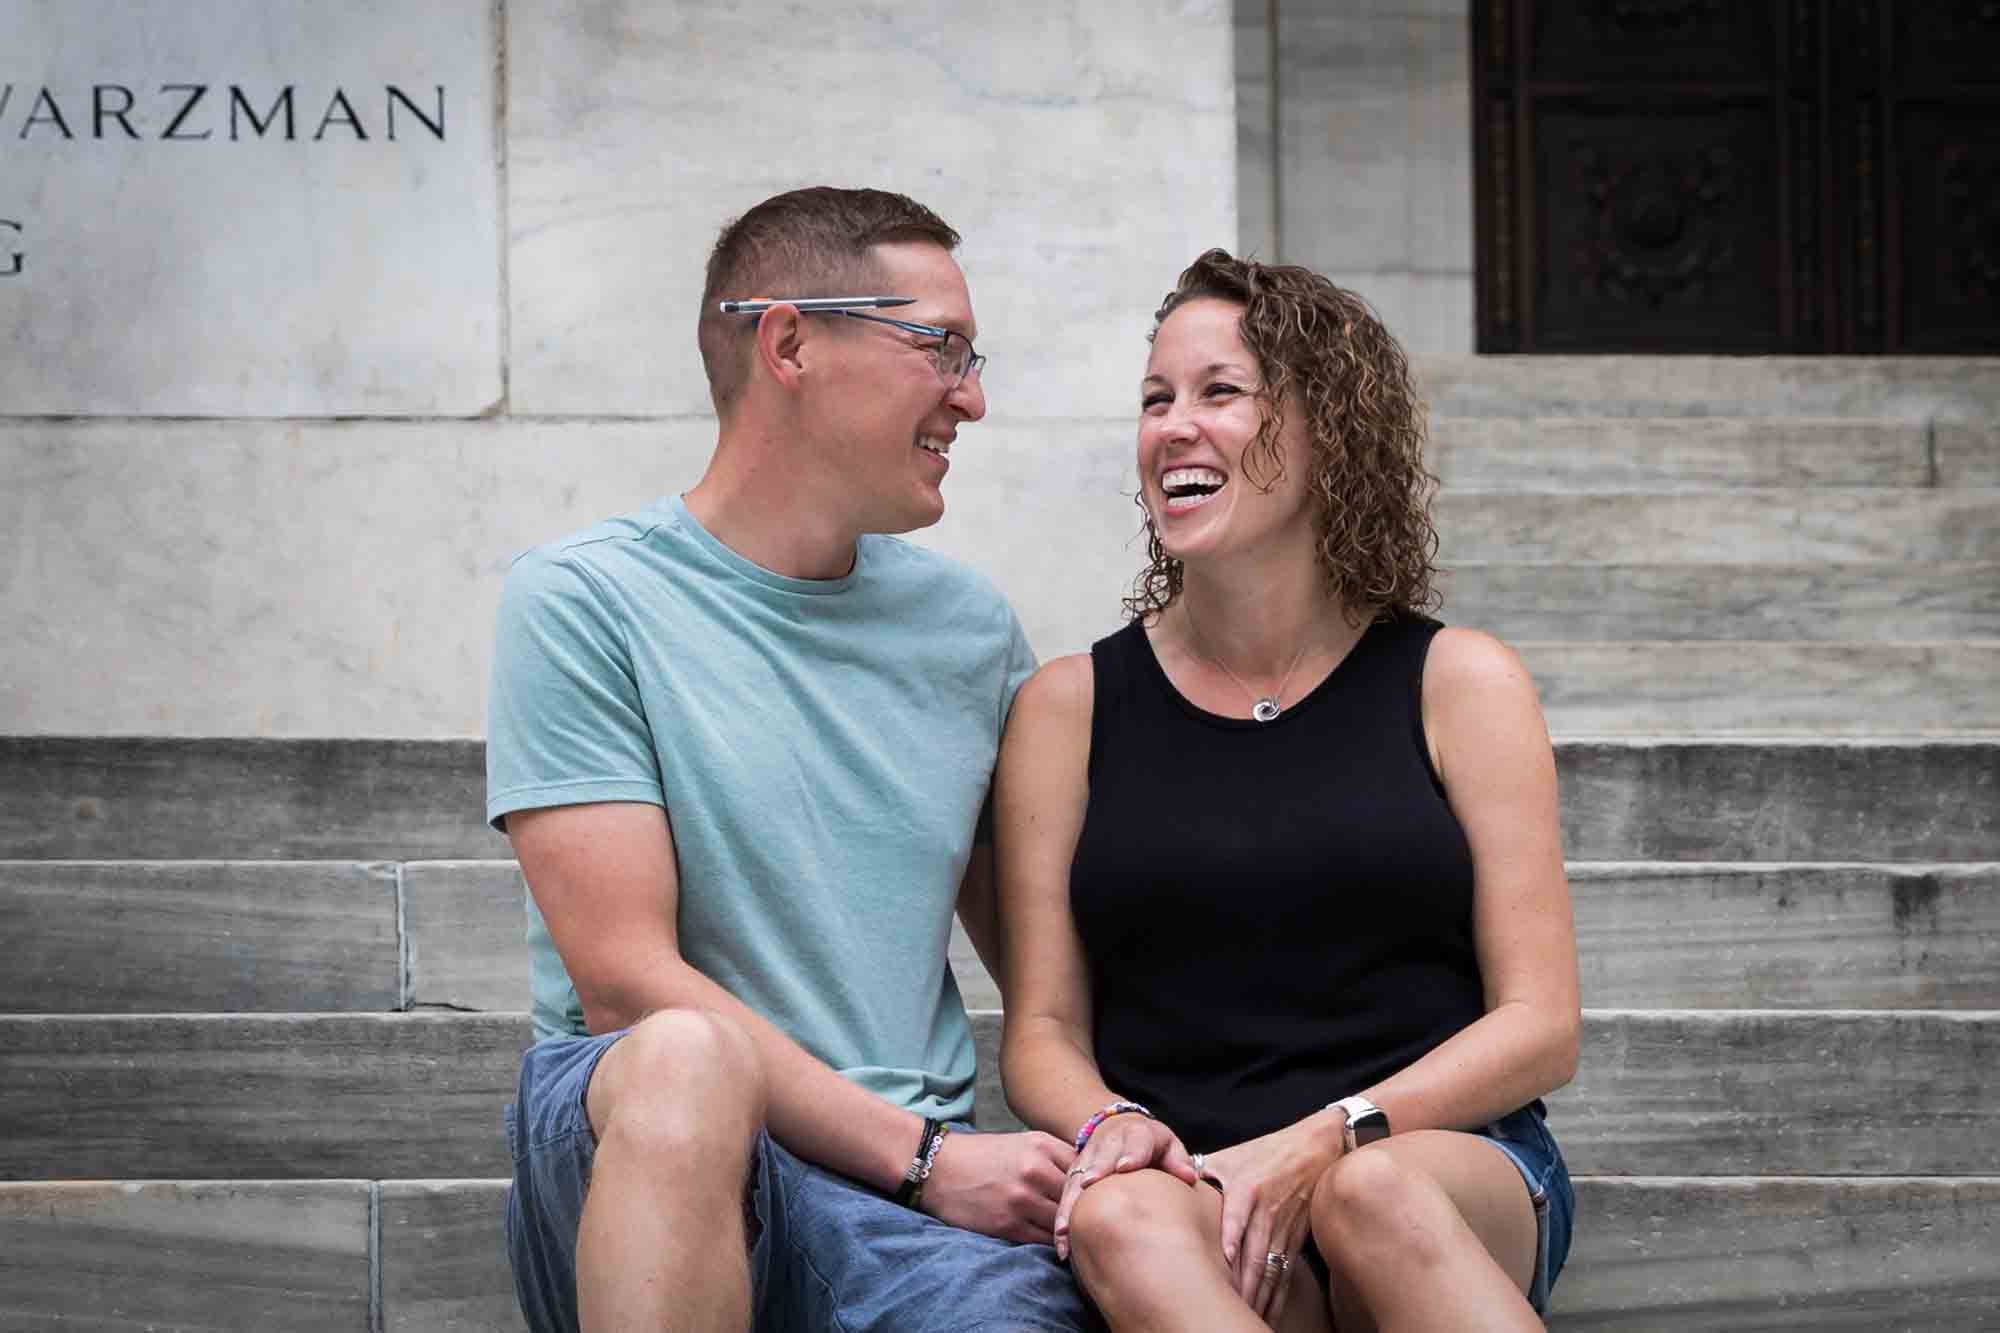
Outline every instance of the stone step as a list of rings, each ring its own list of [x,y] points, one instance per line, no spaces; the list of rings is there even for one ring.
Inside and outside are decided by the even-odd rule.
[[[2000,894],[2000,865],[1786,865],[1593,862],[1569,866],[1585,1004],[1626,1009],[2000,1009]]]
[[[1635,740],[1569,740],[1557,746],[1564,843],[1568,856],[1578,860],[1763,861],[1983,861],[2000,859],[2000,741],[1990,740]]]
[[[1935,428],[1918,422],[1793,418],[1768,419],[1571,417],[1567,418],[1439,417],[1431,420],[1426,459],[1446,488],[1495,491],[1709,491],[1748,487],[1914,487],[2000,484],[1980,481],[1984,442],[1951,435],[1950,470],[1944,467],[1945,442]]]
[[[1823,865],[1573,862],[1568,866],[1584,1002],[1600,1009],[2000,1009],[2000,953],[1990,942],[2000,937],[2000,865]],[[961,928],[954,927],[952,965],[968,1007],[999,1008],[1002,996]],[[525,950],[515,970],[525,976]]]
[[[0,861],[0,937],[10,941],[10,967],[0,970],[0,1014],[103,1013],[384,1012],[422,1006],[514,1012],[528,1007],[523,878],[512,860],[395,863],[307,861]]]
[[[380,1247],[379,1282],[383,1333],[489,1333],[526,1328],[515,1297],[504,1241],[504,1210],[509,1181],[498,1179],[382,1181],[378,1198]]]
[[[1537,493],[1453,490],[1440,493],[1435,511],[1443,565],[1500,561],[1583,564],[1748,564],[2000,562],[2000,490],[1982,487],[1958,489],[1751,489],[1705,493]]]
[[[1989,422],[1937,422],[1933,428],[1933,452],[1934,470],[1932,484],[1947,486],[2000,486],[2000,426]]]
[[[241,1179],[501,1174],[508,1168],[501,1120],[531,1028],[522,1014],[273,1015],[31,1016],[0,1018],[0,1120],[10,1128],[0,1143],[0,1179],[176,1178]]]
[[[11,943],[10,967],[0,970],[0,1013],[305,1012],[386,1012],[417,1006],[514,1011],[528,1007],[523,880],[513,860],[393,863],[320,861],[0,861],[0,936]]]
[[[1921,641],[2000,640],[2000,562],[1959,562],[1940,564],[1554,564],[1511,561],[1461,563],[1448,568],[1442,581],[1443,619],[1518,641]]]
[[[524,1015],[0,1016],[0,1179],[356,1177],[370,1175],[493,1175],[507,1169],[500,1117],[529,1034]],[[1576,1171],[1599,1174],[1982,1174],[2000,1172],[2000,1012],[1593,1010],[1587,1014],[1581,1074],[1550,1101],[1557,1132]],[[998,1083],[999,1015],[983,1010],[974,1017],[981,1056],[981,1123],[1009,1123]]]
[[[8,940],[8,967],[0,970],[0,1013],[105,1012],[387,1011],[403,1007],[398,865],[364,862],[113,861],[103,862],[0,861],[0,937]]]
[[[310,741],[0,736],[0,858],[79,860],[154,859],[489,859],[506,855],[508,844],[481,821],[483,745],[473,741]],[[1557,741],[1567,853],[1578,860],[1977,861],[2000,859],[2000,741],[1967,738],[1808,740],[1637,737]]]
[[[78,862],[0,861],[0,934],[13,943],[12,966],[0,972],[0,1013],[382,1012],[410,1006],[513,1013],[529,1005],[522,880],[513,861],[377,863],[275,862]],[[1594,1005],[1616,1007],[1891,1008],[2000,1008],[2000,955],[1984,943],[2000,931],[2000,865],[1743,864],[1574,862],[1569,869],[1587,996]],[[961,929],[954,928],[951,962],[969,1007],[999,1007],[999,992]],[[384,881],[401,887],[400,934],[396,896],[379,894]]]
[[[1947,421],[1984,425],[2000,418],[2000,359],[1959,357],[1787,357],[1483,355],[1420,357],[1414,366],[1419,384],[1434,413],[1441,416],[1518,417],[1583,416],[1729,418],[1833,417],[1914,422]]]
[[[1549,727],[1559,735],[1639,734],[1874,736],[2000,732],[2000,640],[1923,643],[1706,642],[1657,640],[1649,642],[1514,642],[1534,678]]]
[[[484,824],[484,743],[478,740],[310,739],[8,736],[0,739],[0,856],[75,859],[444,859],[506,855],[508,843]]]
[[[1566,1333],[1588,1330],[1923,1330],[1927,1331],[1992,1329],[2000,1300],[2000,1180],[1990,1178],[1768,1179],[1585,1178],[1577,1181],[1579,1221],[1567,1266],[1553,1294],[1551,1327]]]
[[[139,1330],[285,1330],[289,1333],[358,1333],[371,1327],[373,1187],[366,1181],[100,1181],[0,1185],[0,1330],[41,1333],[51,1328],[93,1333],[134,1333]],[[505,1249],[488,1243],[505,1275]],[[489,1262],[477,1276],[490,1280]]]
[[[384,1012],[410,1006],[511,1013],[529,1006],[522,879],[513,861],[377,863],[275,862],[78,862],[0,861],[0,935],[12,943],[12,966],[0,971],[0,1013]],[[1587,998],[1601,1007],[1900,1008],[2000,1008],[2000,955],[1985,943],[2000,933],[2000,865],[1954,863],[1932,865],[1627,863],[1578,861],[1568,866]],[[998,1008],[1000,993],[961,930],[955,927],[951,956],[962,994],[972,1008]]]
[[[366,1327],[372,1278],[384,1333],[484,1333],[522,1328],[500,1235],[507,1181],[487,1178],[324,1182],[107,1182],[0,1184],[0,1329],[130,1330],[135,1328],[349,1330]],[[1988,1178],[1584,1178],[1576,1180],[1579,1223],[1551,1311],[1555,1329],[1915,1328],[1945,1330],[1989,1328],[2000,1299],[2000,1180]],[[371,1233],[379,1256],[369,1267]]]
[[[1852,1011],[1587,1010],[1577,1080],[1548,1098],[1551,1125],[1573,1173],[1607,1175],[2000,1175],[2000,1108],[1990,1104],[2000,1089],[2000,1012]],[[990,1127],[1019,1124],[1005,1105],[998,1074],[999,1015],[975,1014],[975,1036],[980,1045],[980,1124]]]

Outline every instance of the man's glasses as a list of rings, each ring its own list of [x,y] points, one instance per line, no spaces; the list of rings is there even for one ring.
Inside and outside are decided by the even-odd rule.
[[[720,303],[721,313],[758,315],[776,305],[790,305],[805,314],[835,314],[894,327],[918,336],[938,340],[923,349],[929,353],[939,375],[954,389],[983,368],[987,358],[976,353],[970,340],[958,332],[938,326],[861,313],[865,309],[885,308],[914,304],[915,298],[874,296],[870,297],[836,297],[769,300],[725,300]]]

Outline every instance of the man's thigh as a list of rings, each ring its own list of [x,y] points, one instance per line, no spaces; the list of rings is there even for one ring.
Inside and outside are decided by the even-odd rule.
[[[952,1227],[835,1174],[808,1165],[772,1143],[765,1158],[770,1172],[760,1183],[773,1197],[757,1201],[769,1252],[752,1260],[760,1278],[758,1330],[840,1329],[850,1333],[928,1333],[932,1330],[1046,1333],[1101,1330],[1103,1326],[1050,1246],[1009,1242]]]
[[[506,1211],[506,1240],[518,1299],[529,1326],[536,1333],[572,1333],[577,1327],[575,1273],[577,1237],[596,1147],[585,1104],[590,1080],[600,1060],[622,1033],[593,1037],[557,1038],[537,1043],[525,1053],[514,1102],[505,1109],[513,1176]]]
[[[603,1074],[610,1072],[631,1029],[592,1037],[557,1038],[535,1044],[524,1056],[515,1102],[505,1109],[513,1172],[505,1222],[510,1262],[522,1311],[533,1333],[573,1333],[577,1328],[576,1256],[578,1235],[595,1163],[597,1141],[590,1110]],[[773,1146],[761,1128],[755,1135],[744,1189],[745,1231],[750,1241],[753,1283],[770,1263],[764,1235]],[[687,1082],[698,1081],[692,1070]]]

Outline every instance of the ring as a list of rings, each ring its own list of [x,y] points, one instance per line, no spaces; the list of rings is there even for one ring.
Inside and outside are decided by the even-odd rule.
[[[1291,1261],[1288,1255],[1276,1251],[1267,1252],[1265,1260],[1265,1268],[1274,1273],[1282,1273],[1287,1270]]]
[[[1087,1167],[1079,1166],[1068,1171],[1066,1175],[1071,1177],[1083,1174],[1089,1169]]]
[[[1202,1175],[1205,1169],[1205,1154],[1197,1152],[1192,1154],[1190,1159],[1192,1167],[1198,1178]]]

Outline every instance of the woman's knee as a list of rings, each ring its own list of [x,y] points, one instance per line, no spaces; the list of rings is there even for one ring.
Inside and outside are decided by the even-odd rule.
[[[763,1119],[766,1095],[763,1073],[752,1042],[739,1026],[721,1015],[698,1010],[667,1010],[643,1018],[609,1049],[592,1080],[589,1097],[590,1118],[601,1144],[613,1138],[653,1159],[697,1160],[722,1148],[739,1151]]]
[[[1190,1188],[1162,1171],[1148,1170],[1113,1174],[1097,1181],[1080,1194],[1069,1218],[1072,1260],[1080,1277],[1098,1300],[1103,1301],[1108,1288],[1130,1283],[1149,1283],[1156,1268],[1184,1266],[1202,1246],[1198,1216],[1189,1204]]]
[[[1448,1195],[1421,1170],[1400,1161],[1391,1152],[1362,1150],[1342,1157],[1323,1174],[1314,1191],[1311,1207],[1312,1230],[1317,1246],[1333,1269],[1390,1261],[1421,1266],[1442,1256],[1452,1203]]]

